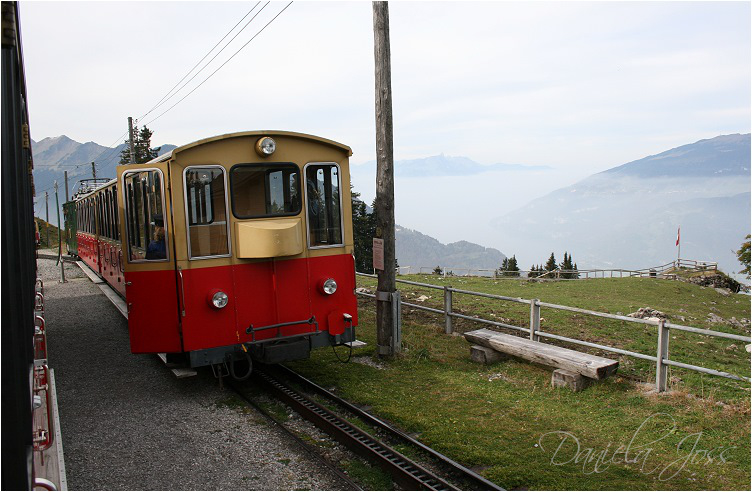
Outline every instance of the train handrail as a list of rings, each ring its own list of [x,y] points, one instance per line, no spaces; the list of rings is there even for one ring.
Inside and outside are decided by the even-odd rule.
[[[47,429],[37,429],[34,434],[33,439],[33,447],[35,451],[44,451],[48,449],[52,446],[54,438],[54,418],[52,403],[49,390],[50,384],[49,368],[47,364],[43,364],[34,368],[34,374],[33,391],[36,396],[43,391],[45,392],[46,410]],[[43,375],[43,381],[39,382],[39,374]]]
[[[33,489],[39,487],[49,491],[55,492],[58,490],[55,484],[49,480],[41,477],[35,477],[34,480]]]
[[[181,313],[182,317],[186,317],[185,310],[185,296],[184,281],[181,267],[177,267],[177,272],[179,277],[180,283],[180,287],[182,302]]]
[[[257,332],[277,328],[277,336],[271,340],[276,340],[289,337],[281,337],[281,328],[288,326],[298,325],[302,324],[315,325],[315,332],[293,335],[294,336],[307,335],[313,333],[317,334],[321,331],[315,315],[305,320],[288,322],[279,323],[258,328],[254,328],[252,324],[246,329],[246,334],[252,334],[252,343],[256,343],[255,335]]]

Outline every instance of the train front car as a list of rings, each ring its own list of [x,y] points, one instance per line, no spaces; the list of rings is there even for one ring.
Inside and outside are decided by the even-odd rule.
[[[289,132],[243,132],[206,139],[180,147],[148,164],[117,166],[120,207],[123,214],[123,250],[131,348],[134,353],[186,354],[191,367],[220,364],[239,357],[246,348],[256,361],[275,363],[309,357],[310,349],[353,341],[357,318],[348,159],[351,154],[349,147],[321,138]]]

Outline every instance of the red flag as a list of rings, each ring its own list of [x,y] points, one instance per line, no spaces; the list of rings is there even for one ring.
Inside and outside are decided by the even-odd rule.
[[[677,246],[679,246],[680,240],[680,226],[677,231],[676,247]]]

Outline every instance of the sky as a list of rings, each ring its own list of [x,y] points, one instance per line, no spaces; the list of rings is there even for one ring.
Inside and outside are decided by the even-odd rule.
[[[494,177],[500,184],[450,181],[397,184],[397,222],[448,242],[463,239],[480,242],[484,236],[472,234],[476,225],[448,229],[439,220],[426,224],[411,195],[438,211],[449,213],[478,196],[478,187],[498,191],[498,199],[484,205],[495,218],[531,199],[600,171],[703,138],[750,131],[751,40],[749,2],[390,2],[390,16],[395,159],[413,159],[439,154],[465,156],[482,164],[509,163],[550,166],[551,172],[543,176]],[[122,142],[129,115],[154,130],[153,143],[180,145],[215,134],[256,129],[283,129],[319,135],[352,146],[353,177],[365,176],[358,165],[375,159],[374,70],[371,2],[295,2],[275,19],[236,56],[178,105],[161,115],[223,63],[288,4],[272,1],[215,60],[175,97],[153,112],[146,114],[257,2],[22,2],[20,11],[32,133],[34,140],[64,134],[80,142],[92,141],[109,146]],[[363,184],[364,199],[372,200],[372,190]],[[252,13],[224,41],[233,38]]]

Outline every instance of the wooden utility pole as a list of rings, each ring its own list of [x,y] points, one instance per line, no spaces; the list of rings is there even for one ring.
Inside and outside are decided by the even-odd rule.
[[[132,117],[128,117],[129,137],[130,162],[132,164],[136,163],[135,156],[134,142],[133,127],[133,121]]]
[[[49,248],[49,215],[48,198],[48,193],[49,192],[45,191],[45,196],[46,218],[46,240],[47,248]]]
[[[377,165],[375,211],[377,218],[376,237],[383,240],[383,270],[378,270],[377,305],[377,335],[378,355],[383,356],[392,356],[399,348],[400,333],[398,308],[400,295],[396,292],[395,250],[394,186],[393,132],[388,2],[376,1],[372,4],[373,12],[375,70],[375,91],[376,137]]]
[[[65,202],[68,202],[69,193],[68,178],[68,172],[66,171],[64,171],[65,191]]]

